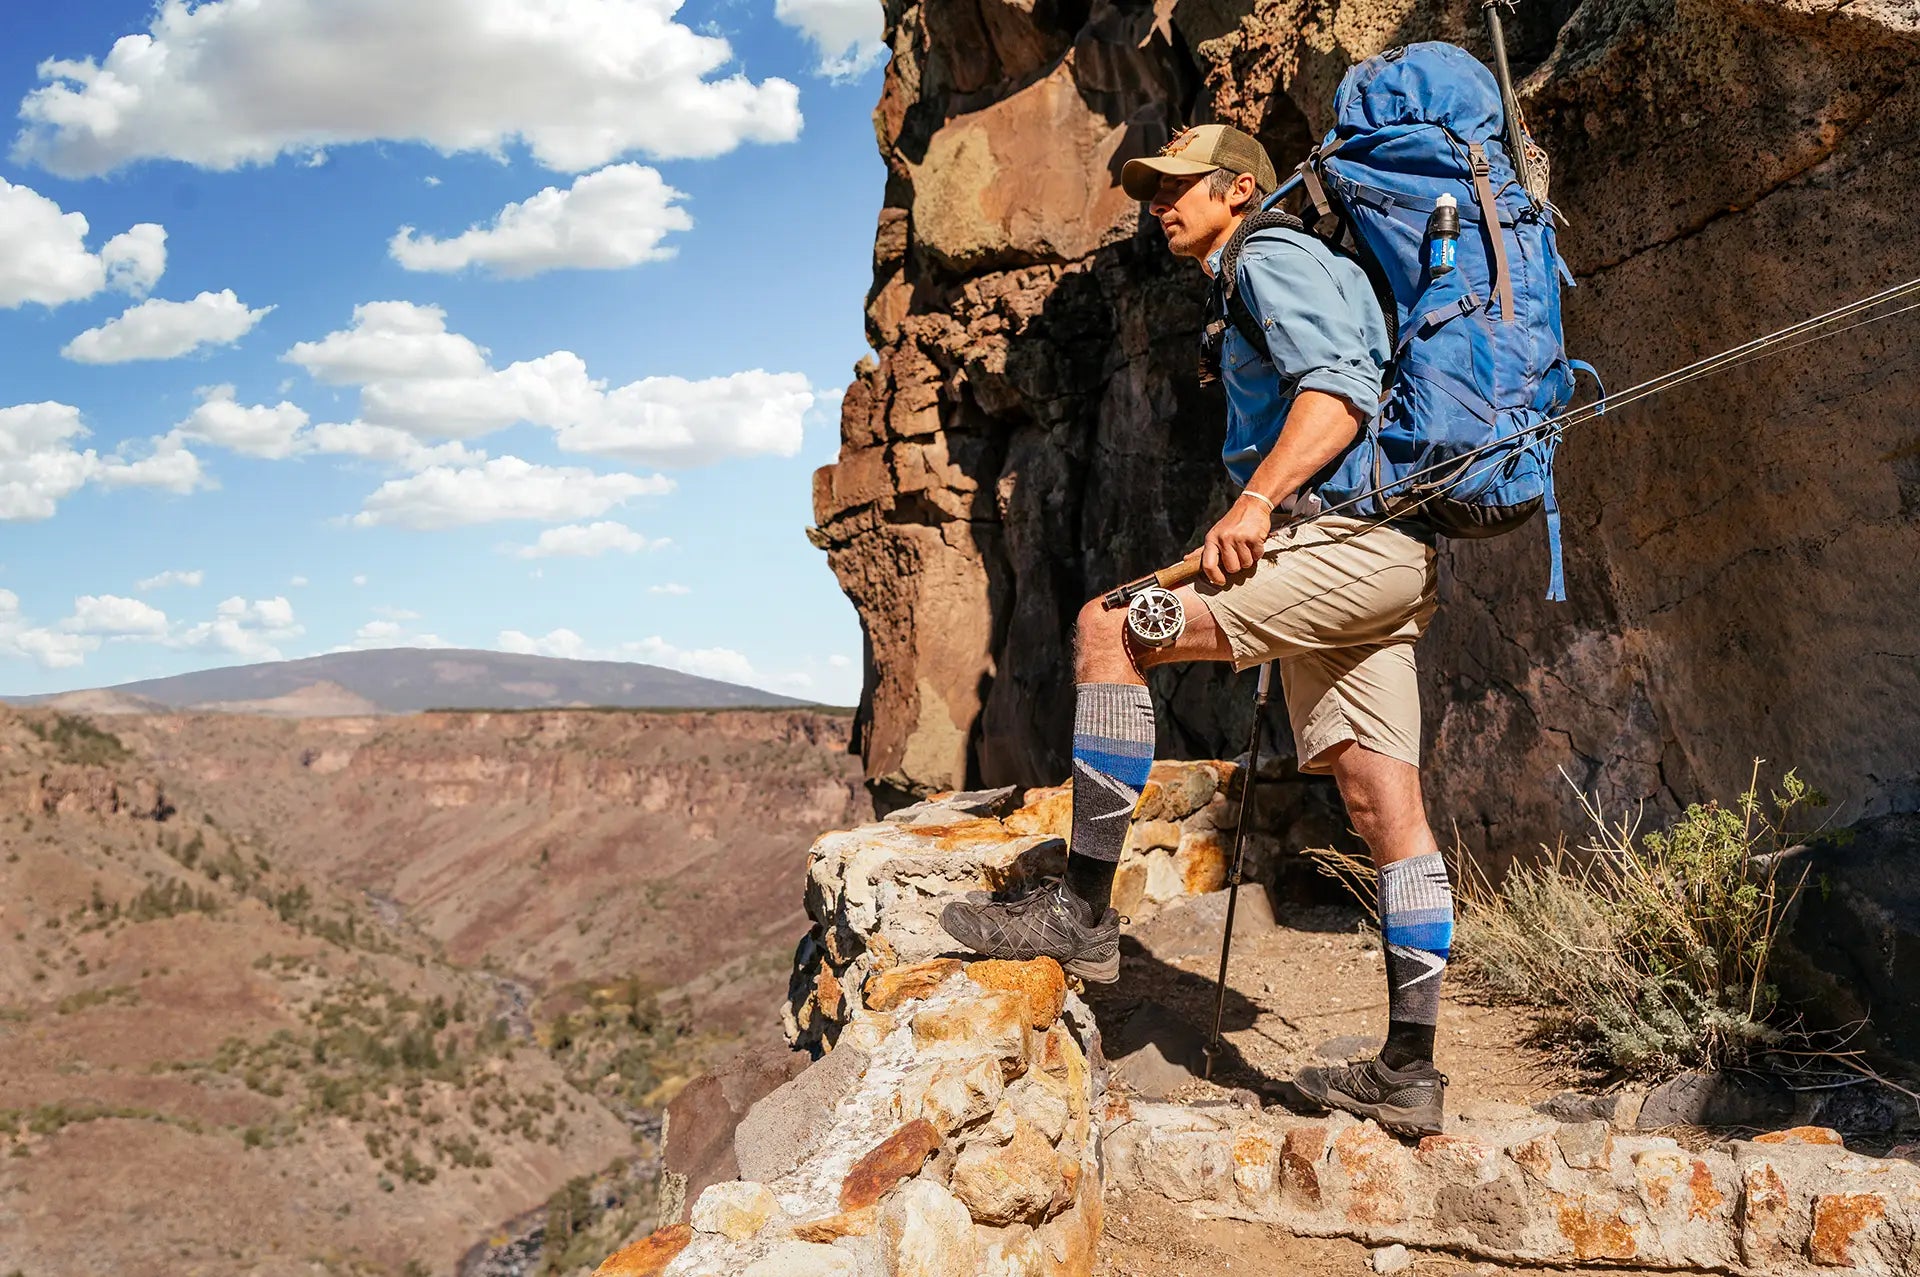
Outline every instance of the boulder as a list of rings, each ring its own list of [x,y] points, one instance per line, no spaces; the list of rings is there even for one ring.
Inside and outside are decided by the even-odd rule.
[[[953,1167],[950,1189],[977,1222],[1000,1226],[1021,1222],[1037,1224],[1069,1203],[1071,1189],[1067,1171],[1047,1138],[1033,1126],[1017,1117],[1012,1120],[1012,1134],[1003,1144],[984,1139],[971,1142],[961,1151]]]
[[[694,1231],[721,1235],[736,1241],[743,1240],[759,1232],[778,1211],[778,1201],[765,1185],[748,1180],[712,1185],[699,1196],[690,1212]]]
[[[733,1137],[735,1160],[744,1178],[769,1183],[795,1168],[815,1147],[821,1133],[818,1114],[829,1111],[857,1087],[869,1061],[867,1056],[851,1047],[829,1054],[754,1104],[740,1121]]]
[[[812,1057],[771,1040],[748,1047],[711,1072],[686,1085],[668,1106],[663,1131],[661,1221],[684,1222],[687,1205],[712,1185],[736,1179],[743,1173],[735,1151],[735,1134],[743,1118],[757,1102],[808,1068]]]
[[[881,1211],[879,1234],[890,1277],[974,1277],[978,1270],[979,1248],[969,1211],[949,1192],[936,1183],[916,1179],[905,1186]]]

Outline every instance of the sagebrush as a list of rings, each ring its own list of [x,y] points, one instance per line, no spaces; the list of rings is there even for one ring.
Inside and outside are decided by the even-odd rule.
[[[1667,829],[1640,835],[1633,820],[1610,823],[1590,799],[1581,798],[1595,835],[1573,855],[1562,844],[1534,863],[1516,865],[1497,886],[1462,859],[1458,881],[1460,965],[1465,975],[1495,1000],[1530,1006],[1543,1013],[1538,1039],[1582,1064],[1634,1076],[1658,1076],[1692,1068],[1720,1068],[1740,1064],[1781,1043],[1790,1030],[1767,972],[1784,913],[1805,880],[1792,854],[1805,844],[1799,821],[1826,800],[1791,770],[1763,797],[1756,763],[1752,781],[1731,808],[1715,802],[1692,805]]]
[[[1805,878],[1791,868],[1804,842],[1799,822],[1826,799],[1791,771],[1763,798],[1757,762],[1752,781],[1730,809],[1715,802],[1691,805],[1669,828],[1641,835],[1634,820],[1609,822],[1592,799],[1580,799],[1595,833],[1571,853],[1563,840],[1536,861],[1517,864],[1496,884],[1459,848],[1451,858],[1457,899],[1456,972],[1493,1001],[1532,1008],[1541,1015],[1533,1040],[1581,1066],[1634,1077],[1658,1077],[1690,1069],[1740,1065],[1792,1035],[1767,970],[1783,916]],[[1373,911],[1376,874],[1367,860],[1334,851],[1315,851],[1318,864]]]

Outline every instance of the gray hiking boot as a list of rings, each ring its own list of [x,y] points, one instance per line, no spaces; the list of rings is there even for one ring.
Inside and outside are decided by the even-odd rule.
[[[1294,1080],[1294,1085],[1309,1100],[1324,1109],[1338,1109],[1375,1120],[1395,1135],[1416,1137],[1441,1133],[1444,1092],[1448,1080],[1430,1062],[1416,1061],[1399,1070],[1390,1069],[1375,1058],[1350,1065],[1303,1067]]]
[[[1024,898],[1004,902],[970,899],[949,903],[939,916],[942,928],[960,944],[984,957],[1025,961],[1046,955],[1057,960],[1067,973],[1093,983],[1113,983],[1119,975],[1119,917],[1111,907],[1096,921],[1090,904],[1069,892],[1061,881],[1053,878]]]

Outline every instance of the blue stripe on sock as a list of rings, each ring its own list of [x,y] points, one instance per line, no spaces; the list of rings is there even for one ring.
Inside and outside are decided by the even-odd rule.
[[[1417,949],[1442,955],[1449,954],[1453,928],[1451,923],[1430,923],[1407,926],[1397,925],[1395,920],[1389,920],[1384,929],[1385,942],[1390,945]]]
[[[1119,750],[1131,750],[1136,747],[1130,742],[1122,742],[1099,738],[1097,745],[1083,738],[1075,738],[1074,758],[1113,778],[1132,789],[1140,789],[1148,779],[1153,761],[1151,745],[1144,746],[1145,755],[1137,755]]]

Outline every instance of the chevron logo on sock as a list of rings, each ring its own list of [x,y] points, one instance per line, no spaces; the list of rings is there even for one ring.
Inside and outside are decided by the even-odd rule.
[[[1129,817],[1138,803],[1139,792],[1128,787],[1113,777],[1098,770],[1085,759],[1075,759],[1076,774],[1084,777],[1114,796],[1121,803],[1115,810],[1088,818],[1092,820],[1103,821]]]
[[[1447,956],[1401,945],[1389,944],[1387,948],[1389,953],[1397,957],[1420,964],[1426,969],[1419,975],[1398,985],[1400,989],[1408,988],[1439,976],[1448,965]]]

